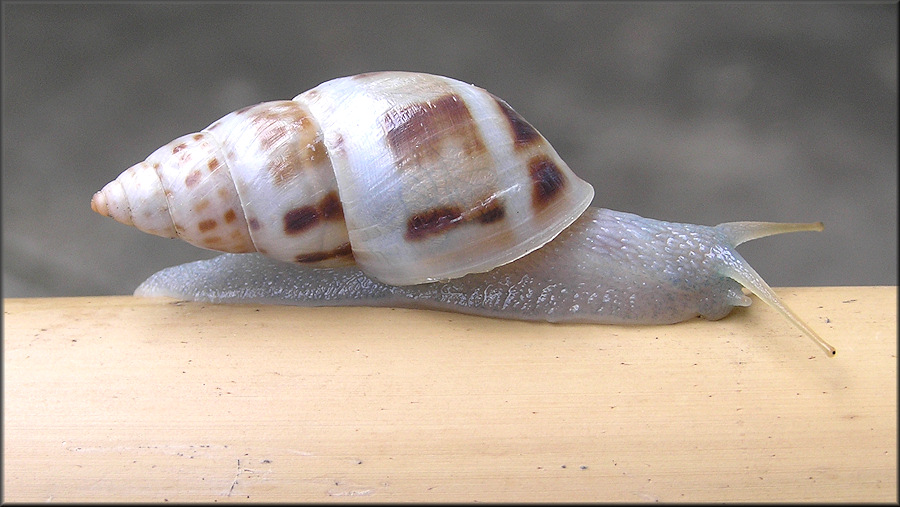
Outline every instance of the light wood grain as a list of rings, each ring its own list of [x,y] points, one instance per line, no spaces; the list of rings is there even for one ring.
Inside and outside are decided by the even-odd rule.
[[[329,501],[897,501],[897,287],[779,288],[786,302],[839,350],[832,359],[760,301],[718,322],[698,320],[671,326],[636,327],[521,323],[436,312],[394,309],[225,306],[128,297],[4,299],[4,501]]]

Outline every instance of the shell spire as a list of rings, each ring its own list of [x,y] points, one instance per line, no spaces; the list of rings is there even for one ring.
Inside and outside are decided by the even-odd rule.
[[[333,172],[316,124],[306,109],[293,101],[277,101],[258,104],[229,114],[200,132],[183,136],[156,150],[146,160],[131,167],[93,196],[91,205],[94,211],[146,232],[165,237],[177,237],[202,248],[233,253],[259,252],[286,262],[342,265],[353,262]]]

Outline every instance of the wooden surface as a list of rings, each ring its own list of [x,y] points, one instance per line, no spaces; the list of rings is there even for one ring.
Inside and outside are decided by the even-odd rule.
[[[639,327],[533,324],[415,310],[222,306],[128,297],[4,299],[4,501],[448,501],[897,501],[897,287],[778,288],[788,304],[839,350],[833,359],[758,300],[719,322],[696,320],[672,326]]]

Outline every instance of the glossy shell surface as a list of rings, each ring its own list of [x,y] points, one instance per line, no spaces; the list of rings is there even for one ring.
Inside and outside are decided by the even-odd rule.
[[[380,72],[330,80],[288,101],[266,102],[230,113],[200,132],[178,138],[129,169],[93,197],[94,210],[153,234],[180,238],[204,248],[236,253],[257,251],[281,261],[330,266],[356,262],[366,274],[387,284],[404,285],[454,278],[504,265],[544,245],[580,216],[593,198],[593,189],[570,170],[547,141],[505,102],[481,88],[448,78],[418,73]]]

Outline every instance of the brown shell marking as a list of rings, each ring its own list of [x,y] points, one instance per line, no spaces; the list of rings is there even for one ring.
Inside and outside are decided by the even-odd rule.
[[[209,219],[198,222],[197,227],[200,232],[205,233],[217,228],[219,224],[216,219]],[[233,222],[237,219],[237,215],[234,209],[229,209],[224,213],[222,217],[225,223],[229,224]],[[243,231],[234,231],[232,234],[232,239],[240,239],[243,235]],[[205,200],[196,208],[201,210],[209,205],[209,201]],[[206,238],[205,241],[212,242],[212,238]]]
[[[184,184],[186,188],[193,188],[199,184],[202,178],[202,174],[198,171],[194,170],[189,173],[185,178]]]
[[[456,206],[436,207],[413,215],[408,219],[405,239],[413,241],[423,239],[429,236],[439,234],[462,224],[473,222],[488,224],[501,220],[505,215],[505,210],[499,199],[493,196],[488,196],[472,209],[467,212]]]
[[[566,180],[564,174],[551,159],[544,155],[537,155],[529,159],[528,164],[529,175],[532,181],[532,203],[535,209],[540,209],[546,206],[566,186]],[[515,150],[528,153],[532,151],[532,146],[538,147],[546,142],[539,132],[510,106],[504,100],[492,95],[494,99],[507,119],[514,138]]]
[[[491,95],[498,105],[508,121],[510,125],[514,138],[514,144],[516,149],[522,149],[526,148],[533,143],[542,141],[542,137],[536,129],[503,100],[498,97]]]
[[[276,186],[290,180],[305,167],[315,162],[326,154],[324,147],[317,138],[317,129],[308,111],[297,103],[291,102],[286,105],[273,107],[253,121],[260,130],[260,143],[264,151],[271,151],[273,147],[281,145],[281,155],[273,158],[273,162],[268,169]]]
[[[369,72],[357,74],[349,77],[355,80],[367,80],[382,75],[389,75],[393,72],[385,71],[372,71],[374,72]]]
[[[505,210],[499,199],[493,196],[491,196],[483,201],[482,201],[481,205],[473,211],[473,219],[483,224],[488,224],[496,222],[503,219],[505,215]]]
[[[247,116],[252,129],[252,134],[258,141],[261,152],[270,153],[271,163],[267,168],[274,184],[279,187],[290,181],[306,167],[319,163],[328,155],[320,138],[318,126],[307,109],[302,105],[293,101],[277,101],[257,105],[232,113],[237,116]]]
[[[397,156],[399,167],[430,165],[441,161],[445,152],[460,153],[471,159],[486,153],[486,149],[479,132],[471,115],[462,98],[454,94],[448,94],[432,101],[412,104],[408,106],[388,111],[383,118],[389,144],[393,153]]]
[[[314,206],[305,206],[289,210],[283,217],[284,228],[284,232],[289,235],[299,234],[309,229],[321,220],[343,220],[343,209],[340,202],[339,196],[334,192],[330,192]]]
[[[450,228],[457,226],[462,219],[462,210],[458,207],[448,207],[450,206],[430,209],[424,212],[415,214],[408,219],[405,238],[409,240],[417,240],[431,235],[438,234]]]
[[[306,206],[304,207],[291,209],[285,214],[283,219],[284,223],[284,230],[287,235],[299,234],[313,226],[318,219],[318,214],[316,208],[312,206]]]
[[[212,219],[209,219],[198,222],[198,228],[200,232],[207,232],[217,227],[218,224],[216,220]]]
[[[389,111],[383,118],[388,143],[397,160],[399,171],[417,171],[427,175],[437,197],[454,186],[470,189],[490,190],[491,181],[486,181],[487,168],[482,167],[490,157],[476,123],[461,97],[451,93],[427,102],[417,103]],[[471,196],[472,202],[456,204],[443,204],[414,213],[407,221],[405,239],[418,240],[443,233],[466,223],[491,224],[504,218],[505,212],[502,202],[491,193],[483,197]],[[473,181],[457,181],[462,175],[470,176]],[[470,164],[469,170],[459,170],[458,164]]]
[[[306,254],[302,254],[295,257],[295,261],[298,263],[315,263],[330,259],[341,257],[347,257],[352,256],[352,251],[350,243],[345,243],[333,250],[324,252],[318,252]]]
[[[566,184],[565,177],[553,161],[544,156],[536,156],[529,161],[529,169],[533,185],[532,188],[532,202],[534,207],[538,209],[542,208],[552,201],[554,197]]]

